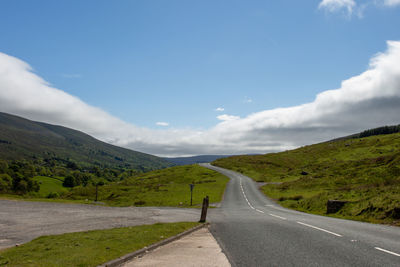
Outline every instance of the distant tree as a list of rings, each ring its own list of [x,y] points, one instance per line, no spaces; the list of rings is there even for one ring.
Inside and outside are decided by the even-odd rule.
[[[0,174],[0,192],[4,193],[9,192],[12,190],[12,186],[13,186],[12,182],[12,178],[7,174],[3,173],[4,174]]]
[[[6,173],[8,169],[8,165],[6,161],[0,160],[0,173]]]
[[[16,192],[23,194],[27,193],[29,191],[28,184],[25,180],[20,180],[16,186]]]
[[[68,168],[74,170],[80,169],[80,167],[74,162],[69,161],[66,166]]]
[[[74,176],[70,175],[69,175],[65,177],[63,184],[64,187],[71,187],[71,188],[75,186],[76,186],[76,181]]]

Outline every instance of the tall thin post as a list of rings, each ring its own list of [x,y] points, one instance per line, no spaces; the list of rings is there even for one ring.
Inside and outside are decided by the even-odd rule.
[[[194,183],[190,184],[189,183],[191,194],[190,206],[192,206],[192,197],[193,193]]]
[[[202,223],[206,221],[207,211],[209,204],[209,198],[207,195],[203,200],[202,210],[201,215],[200,221],[198,222],[202,222]]]
[[[98,198],[98,184],[96,184],[96,195],[95,202],[97,202]]]

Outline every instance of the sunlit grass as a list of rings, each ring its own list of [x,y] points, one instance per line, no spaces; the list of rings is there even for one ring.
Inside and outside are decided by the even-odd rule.
[[[17,266],[38,267],[61,266],[96,266],[147,246],[172,236],[189,229],[199,224],[195,222],[181,222],[179,223],[169,223],[137,226],[104,230],[99,230],[41,237],[20,246],[7,249],[0,252],[0,266]]]
[[[326,214],[326,202],[330,199],[344,200],[349,202],[337,213],[332,215],[333,216],[373,222],[388,223],[400,225],[400,134],[390,134],[357,139],[351,139],[327,142],[300,148],[295,150],[254,156],[238,156],[216,160],[213,164],[240,172],[258,181],[271,182],[280,182],[280,184],[267,184],[260,189],[267,195],[276,200],[283,206],[303,211],[322,215]]]

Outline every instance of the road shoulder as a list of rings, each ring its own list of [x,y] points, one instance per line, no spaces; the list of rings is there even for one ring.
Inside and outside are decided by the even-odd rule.
[[[220,247],[217,242],[208,229],[208,227],[204,227],[179,239],[159,247],[154,250],[136,258],[122,266],[124,267],[145,266],[219,266],[223,267],[231,266],[224,253],[222,252]]]

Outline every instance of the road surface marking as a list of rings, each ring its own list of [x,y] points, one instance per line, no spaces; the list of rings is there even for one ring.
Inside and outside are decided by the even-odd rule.
[[[375,247],[375,249],[388,253],[393,255],[396,256],[400,257],[400,254],[398,254],[394,252],[390,251],[377,247]]]
[[[314,226],[304,223],[297,221],[297,223],[305,226],[313,228],[318,230],[323,231],[327,233],[329,233],[336,236],[341,237],[343,236],[341,235],[327,230]]]
[[[242,179],[240,179],[240,184],[242,192],[243,195],[247,203],[251,209],[256,210],[250,203],[244,191],[242,184]]]
[[[283,220],[288,220],[284,217],[283,217],[273,214],[269,213],[269,215]]]
[[[257,209],[255,209],[256,211],[260,213],[264,213],[265,212]]]

